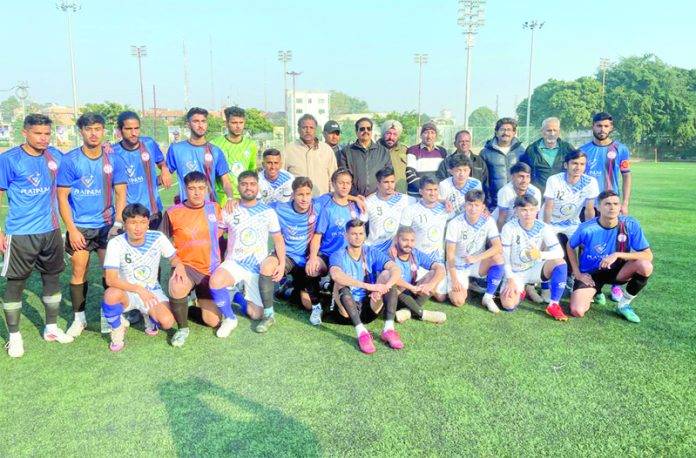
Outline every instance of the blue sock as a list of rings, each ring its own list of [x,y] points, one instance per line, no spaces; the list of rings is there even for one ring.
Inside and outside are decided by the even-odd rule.
[[[274,314],[274,310],[273,307],[269,307],[271,308],[264,308],[264,317],[268,317],[273,315]]]
[[[239,305],[242,313],[245,315],[248,315],[247,310],[247,302],[242,293],[238,291],[236,291],[234,295],[233,302]]]
[[[550,285],[549,281],[542,281],[541,283],[541,287],[542,291],[548,290],[550,289]]]
[[[551,298],[552,302],[558,302],[561,298],[565,289],[567,278],[567,266],[566,263],[555,266],[552,272],[550,280]]]
[[[121,316],[123,312],[123,303],[112,304],[108,304],[102,300],[102,308],[104,316],[112,328],[115,329],[121,326]]]
[[[498,288],[503,278],[504,272],[503,264],[491,266],[488,272],[487,279],[487,285],[486,294],[494,295]]]
[[[210,288],[210,292],[213,300],[218,308],[222,314],[224,318],[231,319],[236,318],[235,314],[231,306],[230,295],[226,288],[221,288],[217,289],[213,288]]]
[[[148,318],[149,320],[155,328],[157,328],[161,327],[160,323],[153,319],[151,315],[148,314]]]

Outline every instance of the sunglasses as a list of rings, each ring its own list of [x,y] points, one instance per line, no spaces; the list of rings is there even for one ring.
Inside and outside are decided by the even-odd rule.
[[[361,126],[363,127],[359,127],[358,130],[360,132],[364,132],[368,131],[368,132],[372,131],[372,127],[368,126]]]

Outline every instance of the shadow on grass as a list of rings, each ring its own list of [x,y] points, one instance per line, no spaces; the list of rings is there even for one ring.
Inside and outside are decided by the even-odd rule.
[[[200,378],[193,378],[180,381],[167,381],[158,386],[160,397],[168,412],[172,438],[178,456],[295,456],[312,457],[320,455],[318,439],[304,424],[286,415],[279,410],[248,399],[235,392]]]

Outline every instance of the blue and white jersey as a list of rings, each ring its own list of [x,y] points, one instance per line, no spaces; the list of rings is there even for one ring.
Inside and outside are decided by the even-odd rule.
[[[498,206],[491,215],[497,220],[500,210],[507,210],[507,217],[505,222],[509,222],[515,217],[514,208],[515,199],[519,196],[515,190],[512,182],[508,182],[498,191],[497,198]],[[540,190],[535,186],[530,183],[525,193],[527,195],[531,195],[538,201],[537,208],[540,211],[542,200],[542,195]]]
[[[171,259],[177,252],[167,237],[162,232],[148,230],[145,235],[144,243],[140,245],[133,245],[129,242],[127,234],[122,234],[115,237],[108,242],[103,269],[119,270],[119,278],[129,283],[144,287],[150,290],[161,290],[157,277],[161,258]]]
[[[465,211],[465,196],[467,192],[475,189],[483,191],[482,184],[477,178],[469,177],[461,188],[457,188],[453,181],[451,176],[439,183],[439,194],[440,198],[450,201],[453,205],[454,211],[451,215],[451,218]]]
[[[95,229],[114,223],[114,196],[113,187],[118,184],[127,184],[127,178],[124,165],[119,157],[103,152],[97,159],[91,159],[85,155],[81,147],[68,152],[64,157],[57,174],[57,186],[71,188],[68,198],[75,226],[80,228]]]
[[[396,193],[386,200],[379,197],[378,193],[374,193],[366,198],[366,202],[369,225],[369,234],[364,244],[376,247],[384,252],[388,250],[392,240],[399,228],[402,213],[409,205],[413,205],[417,202],[415,198],[408,196],[404,194]]]
[[[579,259],[579,268],[582,273],[591,273],[597,271],[603,258],[616,252],[619,247],[621,252],[643,251],[651,247],[643,233],[641,226],[633,217],[620,215],[618,226],[611,228],[605,228],[599,224],[599,218],[595,218],[581,224],[569,241],[570,245],[573,249],[581,247]]]
[[[161,212],[163,208],[157,185],[157,178],[156,165],[164,161],[164,156],[158,144],[151,137],[140,137],[140,143],[136,149],[131,151],[123,147],[123,141],[112,146],[114,155],[118,156],[123,162],[127,178],[127,204],[139,203],[147,207],[151,214]],[[147,166],[148,173],[144,172]]]
[[[230,172],[230,168],[220,148],[209,143],[199,146],[193,145],[187,141],[183,141],[177,143],[171,144],[168,150],[166,160],[166,165],[171,172],[176,172],[178,177],[180,192],[180,196],[182,203],[186,198],[184,179],[187,174],[193,171],[197,171],[205,174],[207,179],[210,191],[209,200],[216,201],[215,186],[216,179],[225,175]]]
[[[622,191],[619,182],[619,177],[623,174],[630,173],[630,154],[628,148],[623,144],[617,141],[605,146],[599,146],[592,141],[578,148],[587,154],[587,165],[585,173],[596,179],[599,187],[599,191],[612,190],[621,195]]]
[[[468,268],[471,264],[465,263],[464,256],[474,256],[478,255],[486,250],[486,242],[500,237],[495,221],[492,217],[487,217],[480,216],[476,222],[472,224],[467,219],[465,214],[461,214],[448,223],[446,234],[446,243],[455,244],[455,268],[460,270]]]
[[[278,175],[275,180],[271,181],[266,177],[265,171],[261,171],[259,174],[259,180],[258,184],[259,188],[258,197],[263,203],[270,205],[271,203],[278,202],[284,203],[290,201],[293,193],[292,188],[292,183],[294,179],[294,176],[285,170],[280,170]]]
[[[228,244],[226,256],[226,261],[234,261],[252,273],[259,273],[261,263],[268,255],[268,243],[269,235],[280,232],[279,222],[275,211],[270,207],[258,201],[255,205],[251,206],[238,205],[232,214],[223,211],[221,227],[226,228],[228,232]]]
[[[34,156],[27,154],[20,145],[5,152],[0,155],[0,189],[7,192],[9,209],[5,223],[5,232],[9,235],[26,235],[46,233],[59,228],[58,212],[55,180],[57,172],[63,158],[62,152],[50,146],[41,156]]]
[[[437,260],[440,261],[444,258],[444,241],[445,229],[449,216],[444,203],[438,201],[431,207],[426,206],[421,199],[416,204],[408,206],[403,212],[400,225],[413,228],[416,235],[416,248]]]
[[[277,202],[270,205],[276,211],[286,248],[286,255],[292,259],[300,268],[305,266],[308,253],[308,245],[315,231],[318,215],[321,211],[322,205],[329,201],[326,199],[317,198],[312,200],[312,205],[308,211],[304,213],[299,213],[296,211],[292,201],[284,203]]]
[[[408,255],[405,260],[401,259],[398,255],[393,261],[400,268],[402,280],[409,284],[414,284],[418,273],[418,268],[422,268],[426,270],[430,270],[434,264],[441,263],[419,250],[414,248],[411,254]]]
[[[505,263],[511,268],[513,273],[523,272],[533,267],[538,263],[544,263],[546,260],[538,259],[532,259],[529,255],[529,250],[533,248],[541,252],[544,245],[547,251],[552,251],[557,252],[559,258],[563,258],[563,251],[560,245],[557,237],[550,226],[537,219],[529,230],[525,229],[520,223],[519,219],[515,218],[504,225],[501,232],[501,239]]]
[[[357,259],[353,259],[348,252],[346,247],[340,248],[331,255],[329,265],[331,267],[337,266],[346,274],[352,278],[359,281],[374,284],[380,272],[384,270],[387,263],[391,261],[386,254],[381,252],[373,247],[362,246],[361,256]],[[369,294],[365,289],[356,287],[350,287],[352,293],[355,300],[361,301]]]
[[[346,205],[340,205],[332,198],[323,208],[319,215],[315,232],[322,235],[319,252],[329,257],[335,252],[346,246],[345,234],[346,230],[346,224],[352,219],[358,218],[363,221],[367,221],[367,214],[361,214],[359,207],[353,202],[350,202]]]
[[[552,203],[551,225],[562,228],[576,226],[580,225],[580,214],[587,201],[591,201],[596,199],[599,193],[597,181],[589,175],[583,174],[575,185],[572,185],[568,182],[566,172],[548,177],[544,194],[544,199]]]

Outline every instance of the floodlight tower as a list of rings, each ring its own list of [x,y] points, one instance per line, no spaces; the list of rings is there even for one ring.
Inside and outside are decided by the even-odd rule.
[[[466,47],[467,53],[465,103],[464,121],[465,129],[468,130],[469,126],[470,91],[471,59],[471,51],[474,45],[474,39],[479,30],[485,23],[484,15],[485,9],[485,0],[459,0],[459,10],[458,25],[462,28],[462,32],[466,37]]]
[[[422,83],[422,66],[428,62],[428,54],[422,53],[415,53],[414,56],[414,61],[419,67],[419,74],[418,97],[418,110],[417,108],[418,116],[418,130],[421,126],[421,105]]]
[[[528,92],[526,122],[526,143],[529,143],[530,135],[530,121],[531,109],[532,87],[532,71],[533,61],[534,39],[534,33],[536,29],[541,29],[546,22],[535,20],[523,22],[523,29],[528,29],[531,31],[530,54],[529,69]]]

